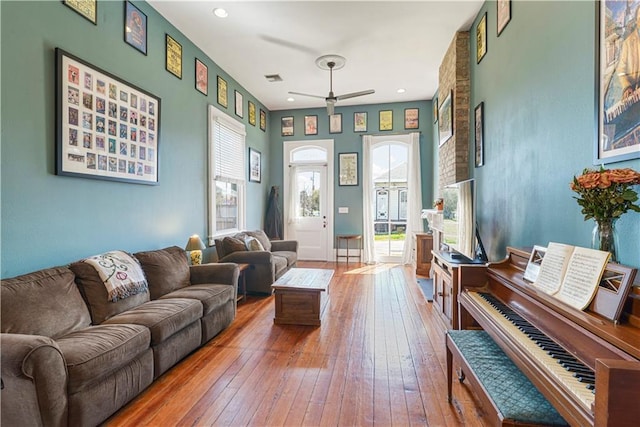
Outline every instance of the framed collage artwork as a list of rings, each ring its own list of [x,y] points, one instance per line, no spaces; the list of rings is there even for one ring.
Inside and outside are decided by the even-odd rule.
[[[152,185],[158,185],[160,113],[160,98],[80,59],[57,47],[56,52],[56,175],[62,175]]]

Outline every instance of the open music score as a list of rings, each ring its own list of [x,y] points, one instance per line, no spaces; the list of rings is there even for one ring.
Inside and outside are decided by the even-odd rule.
[[[588,307],[596,293],[611,253],[597,250],[550,242],[540,265],[539,273],[533,286],[569,305],[579,310],[583,310]]]

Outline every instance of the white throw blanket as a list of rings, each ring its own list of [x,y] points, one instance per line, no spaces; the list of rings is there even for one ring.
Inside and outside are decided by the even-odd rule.
[[[114,302],[132,295],[144,292],[148,289],[148,285],[142,269],[137,260],[125,252],[121,251],[112,251],[97,255],[83,260],[95,268],[104,284],[108,294],[108,300]]]

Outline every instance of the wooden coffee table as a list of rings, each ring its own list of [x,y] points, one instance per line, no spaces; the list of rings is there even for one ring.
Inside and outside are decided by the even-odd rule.
[[[317,326],[321,325],[321,318],[329,298],[329,285],[334,273],[334,270],[324,269],[302,268],[292,268],[275,282],[272,286],[275,294],[275,311],[274,324],[283,324],[310,325]]]

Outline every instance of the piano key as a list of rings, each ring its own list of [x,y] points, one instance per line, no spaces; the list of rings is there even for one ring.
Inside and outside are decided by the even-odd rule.
[[[507,332],[539,363],[544,370],[548,372],[569,390],[576,398],[579,403],[589,410],[595,398],[594,384],[581,382],[573,373],[579,371],[583,374],[594,374],[590,369],[534,326],[492,295],[479,292],[468,292],[469,296],[480,305],[484,307],[503,328]],[[557,346],[551,354],[541,348],[544,344]],[[510,318],[517,319],[518,327]],[[527,329],[528,333],[524,332],[521,328]]]

